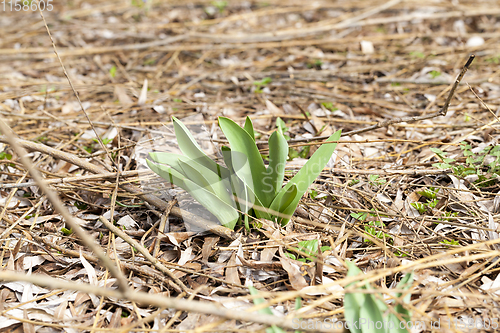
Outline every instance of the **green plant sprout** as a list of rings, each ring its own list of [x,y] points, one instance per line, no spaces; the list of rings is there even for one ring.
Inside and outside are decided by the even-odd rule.
[[[89,206],[85,203],[79,201],[75,201],[74,204],[74,206],[78,208],[80,210],[86,210],[88,207]]]
[[[380,178],[380,176],[378,175],[369,175],[368,177],[370,182],[373,186],[382,185],[384,185],[387,181],[384,179]]]
[[[480,153],[474,153],[470,144],[464,141],[460,143],[460,147],[466,160],[464,164],[458,164],[455,159],[450,158],[446,158],[446,153],[436,148],[430,148],[431,151],[435,153],[442,162],[433,164],[433,166],[442,169],[451,169],[454,175],[461,178],[471,175],[476,175],[478,179],[473,182],[479,187],[485,187],[494,185],[497,181],[497,178],[500,174],[500,145],[490,146],[485,147]],[[486,165],[485,160],[489,155],[491,162]]]
[[[321,104],[327,109],[332,112],[336,111],[337,110],[339,109],[335,107],[334,106],[332,102],[322,102]]]
[[[452,221],[453,219],[454,218],[458,216],[458,212],[452,212],[444,211],[442,217],[438,218],[439,221]],[[438,224],[437,222],[434,223]]]
[[[112,66],[109,71],[110,76],[113,78],[116,76],[116,70],[117,70],[116,66]]]
[[[10,160],[12,159],[12,155],[3,151],[1,152],[0,153],[0,160],[7,159],[5,160]]]
[[[254,81],[253,84],[254,85],[256,86],[255,91],[257,93],[262,93],[262,88],[267,85],[271,83],[272,81],[273,80],[269,77],[265,77],[260,81]]]
[[[217,163],[205,154],[183,123],[173,116],[173,124],[179,147],[183,155],[163,152],[151,152],[146,162],[152,170],[166,180],[184,189],[197,201],[218,219],[221,224],[231,229],[240,221],[244,222],[246,228],[249,229],[249,218],[263,218],[286,225],[293,214],[301,198],[323,169],[335,150],[337,143],[329,143],[321,145],[297,174],[283,186],[288,149],[288,145],[280,127],[269,137],[269,164],[267,168],[255,142],[255,136],[252,122],[248,116],[242,128],[229,118],[219,117],[219,126],[229,142],[231,148],[223,146],[221,150],[225,166]],[[327,141],[338,141],[341,134],[340,130],[328,137]]]
[[[498,64],[500,63],[500,55],[497,55],[486,59],[485,61],[489,63]]]
[[[311,62],[309,62],[306,64],[307,68],[311,69],[312,68],[316,68],[321,69],[322,64],[323,66],[323,61],[319,59],[316,59],[318,60],[314,60],[311,64]]]
[[[284,254],[294,260],[300,261],[305,263],[307,261],[313,261],[317,258],[319,242],[317,239],[298,242],[298,247],[293,248],[299,252],[303,252],[308,256],[304,258],[297,258],[295,254],[288,252]],[[321,252],[327,251],[331,251],[331,246],[321,246]]]
[[[445,239],[439,243],[442,243],[440,244],[453,245],[457,246],[459,245],[459,241],[455,240],[451,240],[451,241]]]
[[[102,141],[104,145],[106,145],[113,141],[113,139],[107,138],[101,138]],[[99,139],[94,138],[91,140],[94,141],[96,143],[100,142],[97,140]]]
[[[433,70],[429,72],[429,73],[433,79],[439,77],[441,74],[441,72],[436,70]]]
[[[67,236],[71,235],[73,232],[73,230],[72,229],[68,229],[64,227],[62,227],[61,230],[61,232]]]
[[[93,143],[91,145],[87,146],[83,146],[83,149],[89,153],[90,154],[91,154],[94,148],[94,144],[97,143],[99,143],[99,140],[96,138],[92,138]],[[113,141],[113,139],[105,138],[101,138],[102,141],[105,146]]]
[[[377,220],[369,221],[367,225],[364,225],[365,232],[369,235],[379,239],[384,240],[385,239],[388,243],[393,244],[393,237],[390,235],[382,231],[385,226],[384,222]],[[376,213],[360,212],[355,213],[351,211],[350,216],[360,221],[365,221],[368,216],[368,214],[373,217],[377,217]],[[365,238],[364,241],[369,243],[369,242],[373,243],[369,238]],[[384,215],[379,215],[380,217]]]
[[[388,241],[392,242],[392,236],[386,233],[381,230],[385,227],[385,224],[381,221],[376,220],[374,221],[370,221],[367,223],[369,224],[364,226],[365,232],[370,235],[377,238],[382,240],[385,239]],[[367,242],[371,242],[370,238],[363,241]]]
[[[379,293],[373,293],[374,288],[367,282],[354,291],[347,291],[344,297],[344,315],[347,327],[351,333],[398,333],[409,332],[407,326],[411,319],[411,312],[404,307],[403,304],[409,304],[411,297],[411,292],[402,293],[400,292],[394,293],[394,300],[393,311],[389,311],[388,306],[383,300],[383,296]],[[396,287],[397,290],[403,290],[408,291],[412,285],[413,281],[413,272],[405,275],[400,281]],[[362,275],[362,271],[352,262],[346,261],[348,269],[347,277]],[[346,290],[360,282],[356,281],[346,285]],[[383,324],[379,329],[372,323],[379,323]],[[362,291],[371,291],[369,294]],[[363,322],[372,324],[362,324]]]
[[[436,199],[439,188],[429,187],[427,190],[427,188],[421,191],[417,191],[417,193],[431,200]]]
[[[409,204],[416,209],[420,214],[424,214],[427,210],[427,206],[423,203],[419,202],[414,202]]]

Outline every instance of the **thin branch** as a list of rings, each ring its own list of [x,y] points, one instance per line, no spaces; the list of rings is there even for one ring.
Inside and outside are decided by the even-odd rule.
[[[6,135],[4,135],[7,141],[18,155],[22,163],[30,173],[32,177],[40,188],[47,196],[56,211],[63,216],[65,220],[88,248],[100,259],[103,264],[117,280],[121,293],[126,293],[128,289],[128,282],[121,272],[110,259],[95,242],[93,238],[83,229],[79,225],[71,214],[64,206],[58,195],[47,186],[44,179],[31,162],[26,151],[19,142],[20,141],[1,117],[0,118],[0,131]]]
[[[100,216],[99,219],[109,230],[132,246],[157,268],[159,270],[163,273],[171,278],[178,286],[175,286],[178,291],[190,292],[190,290],[184,285],[182,281],[178,278],[166,267],[157,259],[150,254],[147,250],[136,241],[126,234],[121,230],[115,226],[102,216]]]
[[[252,312],[239,311],[216,304],[207,302],[193,301],[142,292],[138,292],[130,290],[126,292],[125,296],[120,292],[110,289],[98,287],[88,284],[84,284],[65,281],[38,274],[29,275],[11,272],[12,271],[0,271],[0,280],[5,281],[22,281],[52,289],[60,289],[73,290],[105,297],[119,299],[126,299],[129,301],[156,307],[161,308],[169,308],[183,311],[199,313],[218,316],[223,318],[262,324],[270,326],[275,325],[283,328],[292,329],[298,328],[296,322],[289,318]],[[334,333],[339,333],[343,330],[329,330],[321,327],[305,328],[300,327],[302,331]]]
[[[75,155],[58,150],[42,144],[21,139],[17,139],[18,144],[31,151],[37,151],[68,162],[95,174],[104,175],[108,176],[109,174],[107,170],[77,157]],[[194,214],[188,212],[177,207],[172,207],[171,211],[172,215],[182,218],[186,222],[212,232],[224,238],[234,240],[238,238],[238,234],[232,230],[216,223],[204,219]],[[120,184],[120,188],[130,193],[138,196],[145,201],[163,211],[167,210],[169,203],[151,194],[146,194],[139,188],[131,184]],[[0,142],[6,143],[10,143],[9,138],[4,135],[0,135]]]
[[[84,108],[78,93],[74,87],[71,80],[59,55],[54,41],[40,6],[37,6],[41,17],[45,26],[48,35],[51,41],[54,52],[59,62],[65,76],[79,104],[81,110],[84,114],[87,120],[95,134],[98,141],[100,145],[106,152],[107,156],[115,168],[118,169],[118,167],[113,159],[110,154],[106,146],[102,141],[101,137],[98,134],[92,122]],[[113,169],[104,164],[108,171],[112,171]]]
[[[468,59],[461,72],[457,77],[453,85],[442,109],[435,113],[427,115],[420,116],[402,117],[391,119],[379,122],[371,126],[343,133],[342,132],[342,136],[358,134],[366,132],[398,123],[407,122],[407,123],[430,119],[440,116],[445,116],[452,98],[457,88],[471,64],[475,57],[475,55],[471,54]],[[288,143],[303,142],[307,142],[326,139],[330,136],[316,136],[318,137],[295,139],[288,140]]]

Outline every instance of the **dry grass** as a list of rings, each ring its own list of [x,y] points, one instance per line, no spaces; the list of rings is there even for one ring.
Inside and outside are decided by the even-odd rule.
[[[461,141],[467,143],[475,154],[499,141],[497,112],[500,108],[498,30],[500,10],[492,2],[376,1],[267,1],[263,2],[99,1],[53,2],[54,10],[43,14],[68,77],[64,73],[38,11],[11,12],[8,6],[0,18],[0,116],[17,135],[0,135],[0,267],[0,330],[35,332],[64,331],[246,332],[263,330],[272,323],[293,331],[293,318],[342,320],[344,287],[355,280],[368,281],[387,296],[406,271],[416,273],[410,306],[414,322],[425,322],[427,327],[441,319],[441,331],[464,331],[467,319],[492,326],[474,330],[494,331],[499,322],[499,189],[496,170],[486,166],[497,158],[491,154],[472,172],[490,179],[482,184],[473,177],[432,166],[439,161],[429,148],[439,148],[456,161],[454,165],[468,166]],[[216,127],[217,116],[223,115],[241,123],[248,114],[254,121],[263,155],[277,118],[285,119],[292,148],[299,155],[286,166],[290,175],[313,153],[318,142],[311,141],[341,128],[344,133],[333,160],[304,197],[291,223],[283,228],[272,223],[255,224],[250,232],[239,225],[234,232],[206,221],[211,217],[196,211],[191,199],[180,192],[174,200],[153,175],[143,168],[145,154],[152,150],[175,150],[169,124],[173,114],[189,126],[210,154],[226,141]],[[452,98],[447,114],[415,122],[399,121],[436,114],[445,102],[453,82],[472,52],[477,56]],[[28,156],[64,205],[43,192],[43,184],[36,185],[15,144],[33,152]],[[254,284],[276,314],[264,315],[245,312],[254,305],[246,286]],[[299,243],[314,239],[326,249],[313,257],[297,249]],[[353,260],[367,274],[363,277],[346,278],[345,259]],[[91,252],[85,234],[97,240],[99,247]],[[99,261],[100,252],[107,252],[108,262]],[[296,296],[302,299],[301,309],[295,310]],[[302,331],[330,331],[316,326]],[[121,229],[108,224],[112,218]],[[445,324],[458,320],[458,327]],[[28,272],[45,276],[29,277]]]

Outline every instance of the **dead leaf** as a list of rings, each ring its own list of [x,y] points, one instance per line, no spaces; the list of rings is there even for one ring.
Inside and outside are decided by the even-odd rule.
[[[236,257],[236,253],[233,253],[228,262],[227,266],[228,266],[225,271],[226,281],[229,283],[238,284],[236,285],[241,285],[241,281],[239,277],[237,261]]]
[[[281,247],[279,248],[280,255],[279,259],[283,267],[288,274],[289,280],[293,289],[296,290],[301,290],[309,285],[307,284],[305,279],[302,275],[299,266],[291,259],[286,257]]]

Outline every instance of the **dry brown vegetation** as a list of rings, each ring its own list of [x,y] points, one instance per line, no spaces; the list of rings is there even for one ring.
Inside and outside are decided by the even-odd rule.
[[[426,322],[426,328],[414,331],[431,331],[429,324],[441,320],[441,332],[494,331],[499,324],[499,208],[496,152],[500,87],[499,12],[496,1],[275,1],[103,1],[54,1],[52,11],[37,12],[0,9],[0,117],[16,135],[9,134],[4,125],[0,139],[0,330],[22,332],[128,332],[256,332],[274,324],[293,332],[293,318],[343,320],[344,289],[351,281],[368,281],[387,296],[406,272],[415,271],[410,308],[413,321]],[[295,157],[287,166],[289,176],[303,164],[321,141],[317,140],[341,128],[344,134],[332,160],[302,200],[291,222],[285,228],[262,220],[249,231],[240,225],[233,231],[217,225],[203,225],[205,216],[181,190],[172,198],[172,190],[143,167],[146,154],[173,144],[169,117],[178,116],[194,133],[210,154],[225,140],[215,123],[221,114],[242,124],[247,114],[254,121],[263,154],[278,117],[285,121]],[[477,56],[452,98],[447,115],[431,117],[443,106],[452,84],[472,52]],[[257,288],[274,315],[257,314],[248,286]],[[31,152],[28,156],[48,185],[41,184],[22,157],[22,146]],[[313,239],[324,249],[312,255],[296,249],[302,244]],[[438,148],[454,159],[450,166],[435,167],[440,161],[430,148]],[[367,274],[363,277],[346,278],[348,258]],[[336,331],[307,325],[301,331]],[[418,116],[430,116],[425,121],[408,121]],[[458,326],[449,328],[445,322],[459,320]],[[472,319],[478,328],[463,328]],[[57,49],[57,58],[47,28]]]

